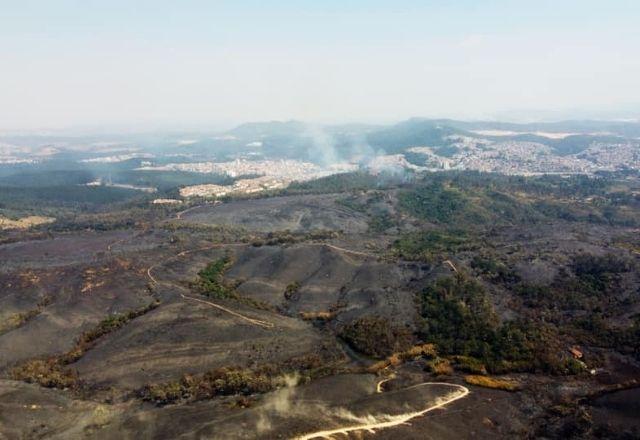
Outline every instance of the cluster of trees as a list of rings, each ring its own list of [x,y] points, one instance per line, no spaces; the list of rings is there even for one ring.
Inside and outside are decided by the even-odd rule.
[[[602,347],[614,349],[619,352],[630,355],[640,360],[640,314],[636,315],[630,325],[613,327],[608,325],[602,314],[596,313],[591,316],[573,321],[574,326],[578,337],[592,344]]]
[[[475,255],[470,262],[471,267],[487,279],[493,282],[508,284],[519,282],[520,278],[513,268],[512,268],[500,261],[490,256]]]
[[[331,360],[333,355],[329,353],[320,354],[311,353],[288,359],[280,363],[268,363],[255,368],[246,368],[237,366],[217,368],[201,374],[184,374],[180,380],[163,383],[146,385],[138,391],[138,396],[144,400],[156,403],[158,405],[164,405],[181,401],[205,400],[220,396],[261,394],[286,384],[286,375],[296,373],[303,380],[320,377],[335,373],[336,367],[335,363]],[[320,351],[328,349],[323,346]]]
[[[630,226],[640,225],[638,214],[639,204],[637,198],[626,192],[607,192],[615,181],[606,177],[597,178],[582,176],[564,178],[557,176],[532,177],[492,175],[473,172],[452,172],[448,173],[433,173],[422,178],[412,189],[400,193],[400,206],[408,213],[430,222],[444,224],[454,223],[470,227],[492,224],[527,224],[550,219],[560,219],[569,221]],[[528,195],[524,199],[521,194]]]
[[[610,254],[599,256],[588,254],[580,254],[573,257],[570,267],[573,273],[562,269],[550,285],[541,285],[522,283],[514,285],[514,292],[523,299],[526,306],[551,310],[579,310],[596,311],[601,309],[603,301],[611,302],[617,300],[616,295],[611,295],[620,278],[621,273],[631,271],[631,265],[626,259]]]
[[[198,274],[198,279],[194,284],[195,289],[203,295],[220,299],[236,297],[235,289],[225,284],[223,280],[223,276],[225,272],[230,266],[232,262],[230,255],[227,255],[222,258],[216,260],[210,263],[202,270]]]
[[[581,345],[590,345],[608,348],[640,358],[640,315],[636,316],[629,325],[610,325],[608,317],[615,316],[628,304],[633,304],[633,297],[620,294],[621,280],[624,274],[633,270],[635,266],[629,259],[613,254],[596,255],[584,253],[573,256],[566,269],[562,267],[550,284],[532,284],[521,281],[509,266],[488,257],[474,257],[471,261],[471,266],[486,279],[501,284],[522,300],[523,305],[534,310],[536,317],[544,316],[545,324],[535,323],[551,333],[546,334],[534,328],[533,334],[541,341],[554,341],[553,333],[562,332]]]
[[[393,243],[394,251],[397,257],[407,260],[414,260],[429,261],[439,254],[471,249],[476,245],[466,232],[452,229],[447,230],[435,230],[411,233],[403,235]]]
[[[541,371],[558,374],[579,372],[583,369],[578,363],[562,355],[562,350],[558,348],[556,335],[550,333],[551,329],[536,327],[522,321],[513,321],[499,322],[494,312],[485,290],[479,283],[462,275],[452,277],[442,278],[424,289],[420,296],[420,312],[422,319],[422,325],[418,332],[419,337],[426,342],[435,343],[440,354],[465,356],[477,359],[486,367],[487,371],[497,373],[512,371]]]
[[[379,178],[364,171],[356,171],[358,172],[336,174],[310,181],[302,182],[293,182],[287,189],[282,192],[285,194],[316,193],[339,193],[361,190],[376,189],[380,184]]]
[[[470,205],[469,201],[460,191],[450,188],[446,188],[441,182],[435,182],[421,186],[413,191],[405,192],[400,195],[400,206],[413,215],[426,220],[438,223],[449,223],[454,221],[457,217],[469,214],[472,214],[469,209]]]
[[[355,349],[362,353],[375,358],[384,358],[395,352],[406,350],[411,346],[413,337],[411,333],[407,328],[395,326],[386,318],[377,316],[367,316],[355,320],[344,326],[339,332],[339,336]]]
[[[368,225],[369,231],[375,233],[383,233],[389,229],[397,225],[397,221],[392,215],[387,212],[378,212],[380,213],[371,214],[369,218]]]
[[[17,212],[32,212],[38,214],[47,214],[63,208],[80,212],[87,211],[97,206],[120,202],[138,197],[143,197],[140,192],[128,189],[101,186],[91,187],[80,185],[66,185],[58,186],[53,185],[44,187],[12,187],[0,186],[0,209],[7,210],[13,210]]]
[[[318,229],[307,232],[293,232],[289,230],[277,231],[269,232],[260,237],[256,237],[252,238],[251,243],[253,246],[258,247],[265,245],[275,246],[280,245],[284,245],[296,243],[303,241],[324,240],[338,237],[340,233],[335,231]]]
[[[418,304],[421,320],[415,333],[404,327],[396,326],[386,318],[375,316],[362,317],[347,324],[340,329],[339,336],[356,350],[374,358],[385,358],[395,353],[406,351],[416,339],[423,343],[434,344],[439,356],[427,356],[426,368],[436,374],[449,374],[453,368],[474,374],[517,372],[542,372],[550,374],[576,374],[584,371],[584,366],[567,354],[566,349],[561,343],[556,328],[550,325],[516,320],[500,322],[483,286],[474,280],[459,274],[453,277],[442,278],[428,286],[420,293]]]
[[[216,396],[220,396],[241,394],[246,395],[271,391],[275,385],[274,381],[264,373],[242,368],[219,368],[198,376],[185,374],[180,380],[159,384],[153,384],[145,386],[138,392],[138,396],[144,400],[153,402],[159,405],[169,404],[180,400],[192,398],[196,400],[210,399]]]

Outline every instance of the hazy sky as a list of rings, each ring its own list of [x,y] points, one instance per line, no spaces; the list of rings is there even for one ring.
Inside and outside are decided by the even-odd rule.
[[[249,120],[298,119],[321,121],[391,121],[412,116],[438,116],[473,118],[520,115],[519,110],[640,110],[640,0],[553,0],[359,1],[337,0],[290,1],[101,0],[56,1],[0,0],[0,129],[54,127],[85,125],[217,125]]]

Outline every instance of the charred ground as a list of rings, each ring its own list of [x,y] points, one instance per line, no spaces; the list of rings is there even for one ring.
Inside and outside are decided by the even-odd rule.
[[[597,177],[513,177],[472,173],[442,173],[382,180],[363,174],[346,174],[297,185],[266,198],[229,200],[217,205],[204,200],[180,209],[123,207],[110,212],[88,213],[27,231],[2,231],[0,286],[0,432],[7,437],[166,438],[288,438],[346,423],[345,419],[420,409],[450,393],[446,387],[411,388],[422,382],[468,383],[471,393],[444,411],[432,412],[405,425],[362,435],[381,438],[464,438],[469,437],[624,438],[638,434],[629,392],[635,394],[640,376],[640,185],[637,175],[604,175]]]

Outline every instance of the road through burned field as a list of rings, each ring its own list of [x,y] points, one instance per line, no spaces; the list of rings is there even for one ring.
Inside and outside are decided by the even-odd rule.
[[[211,306],[230,314],[252,324],[268,328],[272,328],[273,324],[269,322],[248,317],[232,310],[219,304],[190,296],[180,293],[180,297],[186,300],[194,301]],[[163,263],[165,263],[174,258],[182,258],[196,252],[200,252],[212,249],[216,249],[231,248],[235,246],[244,246],[244,243],[231,243],[229,244],[216,244],[178,253],[175,257],[170,257]],[[147,275],[150,281],[156,286],[159,282],[153,275],[153,271],[161,264],[152,266],[147,269]]]
[[[195,234],[178,246],[171,245],[168,234],[118,233],[80,237],[77,248],[69,236],[38,242],[17,243],[0,248],[14,263],[3,278],[13,289],[13,296],[2,297],[6,305],[14,300],[16,313],[41,306],[36,315],[0,336],[0,344],[6,343],[5,375],[33,359],[52,359],[69,349],[95,326],[102,328],[99,338],[62,368],[77,374],[77,385],[69,384],[67,388],[83,387],[83,395],[105,396],[103,390],[110,389],[110,400],[130,402],[130,393],[149,385],[169,382],[187,374],[199,374],[230,366],[245,368],[287,362],[291,359],[307,357],[315,362],[332,355],[340,363],[346,361],[331,333],[301,318],[305,313],[322,312],[326,307],[349,316],[382,307],[402,308],[396,289],[418,274],[414,270],[379,262],[375,254],[328,243],[304,243],[285,246],[252,246],[244,242],[206,243]],[[232,261],[224,277],[247,301],[230,298],[208,298],[189,285],[207,264],[230,254]],[[41,413],[44,420],[50,415],[57,420],[47,420],[41,432],[76,432],[64,421],[73,416],[64,409],[86,407],[87,424],[91,424],[93,407],[68,391],[65,398],[70,399],[59,412]],[[35,385],[27,385],[29,403],[4,406],[7,411],[21,411],[33,407],[42,412],[56,392],[40,393]],[[156,307],[111,330],[106,326],[113,316],[142,307],[154,298],[160,301]],[[118,426],[126,416],[121,406],[111,405],[104,418],[109,426]],[[63,253],[66,259],[54,274],[41,268],[56,250]],[[82,310],[91,310],[94,318],[75,330],[73,318]],[[299,298],[292,303],[283,294],[292,281],[299,282]],[[363,293],[374,275],[385,283],[376,292]],[[275,414],[273,429],[289,429],[283,414]],[[8,381],[7,396],[16,396],[18,383]],[[15,338],[22,338],[29,350],[16,351]],[[411,310],[411,295],[406,294],[405,312],[395,311],[399,316]],[[49,285],[44,281],[50,276],[56,277],[55,284]],[[38,300],[50,296],[46,304],[37,307]],[[378,299],[374,302],[361,300],[367,295]],[[33,292],[31,301],[19,293]],[[279,307],[281,301],[290,302],[288,309]],[[143,409],[153,414],[165,409]],[[52,323],[58,323],[59,329],[52,333]],[[47,341],[45,345],[29,343],[37,340]],[[45,336],[59,333],[58,340]],[[3,426],[8,429],[12,424],[6,419]],[[62,289],[63,295],[48,288]]]
[[[471,434],[476,438],[519,438],[548,426],[563,429],[557,415],[548,411],[557,395],[575,398],[585,387],[593,393],[628,384],[639,371],[626,359],[610,355],[604,347],[587,349],[585,365],[614,371],[606,376],[566,373],[583,365],[567,357],[581,351],[568,340],[580,330],[574,325],[562,339],[544,340],[557,330],[542,323],[544,331],[534,332],[521,318],[531,319],[531,307],[545,305],[549,296],[537,283],[573,296],[560,306],[595,305],[624,325],[634,317],[633,291],[639,284],[623,246],[613,255],[603,252],[611,239],[629,244],[631,232],[624,228],[614,234],[601,224],[578,229],[566,223],[530,225],[525,234],[513,224],[491,229],[491,242],[470,233],[446,230],[400,211],[397,192],[370,191],[336,195],[287,196],[189,207],[133,229],[60,233],[0,245],[0,434],[11,437],[74,438],[148,438],[275,439],[356,438],[459,439]],[[603,421],[610,412],[613,397],[594,401],[591,412]],[[595,298],[613,298],[608,286],[627,292],[624,302],[595,303]],[[566,311],[553,309],[547,315],[561,324]],[[540,368],[556,368],[554,375],[537,374]],[[626,421],[630,410],[624,407],[616,420]],[[590,289],[588,299],[576,288]]]
[[[402,394],[401,399],[405,401],[405,407],[410,408],[411,406],[410,401],[413,397],[407,394],[419,392],[420,389],[435,386],[452,388],[454,391],[425,404],[425,408],[398,414],[388,413],[390,405],[389,401],[394,399],[381,398],[372,406],[379,406],[383,412],[377,414],[370,412],[364,416],[342,417],[346,419],[353,419],[346,422],[344,426],[336,428],[314,432],[296,437],[296,440],[309,440],[321,438],[330,438],[339,434],[348,436],[351,432],[366,431],[374,434],[377,430],[387,429],[404,424],[417,417],[423,416],[429,412],[443,407],[465,397],[469,394],[469,389],[461,385],[437,382],[425,382],[400,391],[396,391],[393,397],[398,398],[397,394]],[[371,406],[371,401],[367,403]]]

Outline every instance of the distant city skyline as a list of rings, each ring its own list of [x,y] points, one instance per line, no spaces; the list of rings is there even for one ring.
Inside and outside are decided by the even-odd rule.
[[[295,119],[325,123],[350,122],[390,123],[411,117],[514,120],[605,119],[640,119],[640,2],[623,0],[509,1],[395,1],[310,2],[204,1],[32,1],[0,2],[0,130],[59,129],[76,127],[187,128],[224,128],[246,121]]]

